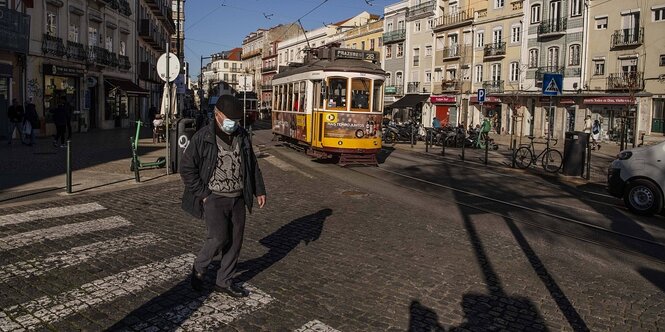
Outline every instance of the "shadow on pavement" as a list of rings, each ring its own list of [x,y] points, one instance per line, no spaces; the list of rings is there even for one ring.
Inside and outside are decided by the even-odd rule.
[[[646,279],[661,290],[661,292],[665,293],[665,272],[652,269],[650,268],[642,267],[636,270]]]
[[[409,310],[410,315],[409,318],[409,332],[442,332],[446,329],[440,324],[438,320],[438,316],[432,309],[427,307],[423,305],[417,300],[412,300]]]
[[[386,163],[385,162],[395,149],[396,148],[390,147],[386,147],[384,146],[377,155],[377,162],[380,164]]]
[[[270,250],[262,256],[238,263],[238,271],[245,270],[236,279],[242,282],[247,282],[285,257],[302,242],[309,245],[309,242],[316,241],[321,235],[326,218],[332,215],[333,210],[326,208],[312,214],[298,218],[281,227],[276,231],[260,240],[261,244]]]

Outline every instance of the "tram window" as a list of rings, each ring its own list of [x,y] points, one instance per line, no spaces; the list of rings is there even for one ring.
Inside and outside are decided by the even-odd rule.
[[[272,109],[275,110],[280,110],[279,106],[280,102],[279,86],[273,86],[273,96],[274,94]]]
[[[293,99],[293,88],[292,84],[287,84],[286,87],[286,104],[284,109],[288,111],[292,111],[293,109],[292,110],[293,103],[292,105]]]
[[[351,109],[359,111],[369,111],[369,104],[370,84],[371,80],[364,78],[354,78],[352,81],[352,86]]]
[[[322,101],[323,97],[323,93],[321,81],[313,81],[313,89],[311,94],[313,102],[313,109],[317,109],[317,108],[321,109],[323,106]]]
[[[384,82],[379,80],[375,80],[374,82],[373,91],[372,97],[373,97],[372,111],[375,112],[383,112],[382,106],[383,96],[383,84]]]
[[[305,112],[306,108],[306,91],[305,86],[306,88],[306,83],[304,82],[300,82],[300,92],[299,103],[300,107],[299,111],[301,112]]]
[[[347,78],[330,78],[328,86],[328,94],[327,98],[328,102],[328,109],[335,109],[344,110],[346,109],[347,89]]]

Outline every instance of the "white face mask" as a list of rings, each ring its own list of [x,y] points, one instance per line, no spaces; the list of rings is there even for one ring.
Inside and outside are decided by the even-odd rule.
[[[235,121],[228,119],[224,119],[222,124],[221,126],[221,130],[227,134],[231,134],[237,129],[238,125],[239,124]]]

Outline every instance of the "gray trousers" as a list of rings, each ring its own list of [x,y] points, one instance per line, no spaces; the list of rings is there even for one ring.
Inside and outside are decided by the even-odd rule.
[[[221,255],[221,260],[220,267],[217,273],[216,284],[221,287],[229,287],[231,284],[231,280],[235,273],[238,260],[243,240],[246,214],[244,199],[241,197],[223,197],[213,194],[206,199],[204,206],[204,218],[207,228],[207,235],[202,248],[195,259],[194,266],[197,272],[204,273],[215,256]]]

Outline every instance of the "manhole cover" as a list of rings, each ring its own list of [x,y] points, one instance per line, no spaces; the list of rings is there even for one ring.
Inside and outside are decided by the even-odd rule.
[[[370,195],[367,193],[362,192],[358,191],[348,190],[342,192],[342,195],[346,196],[357,197],[364,197]]]

